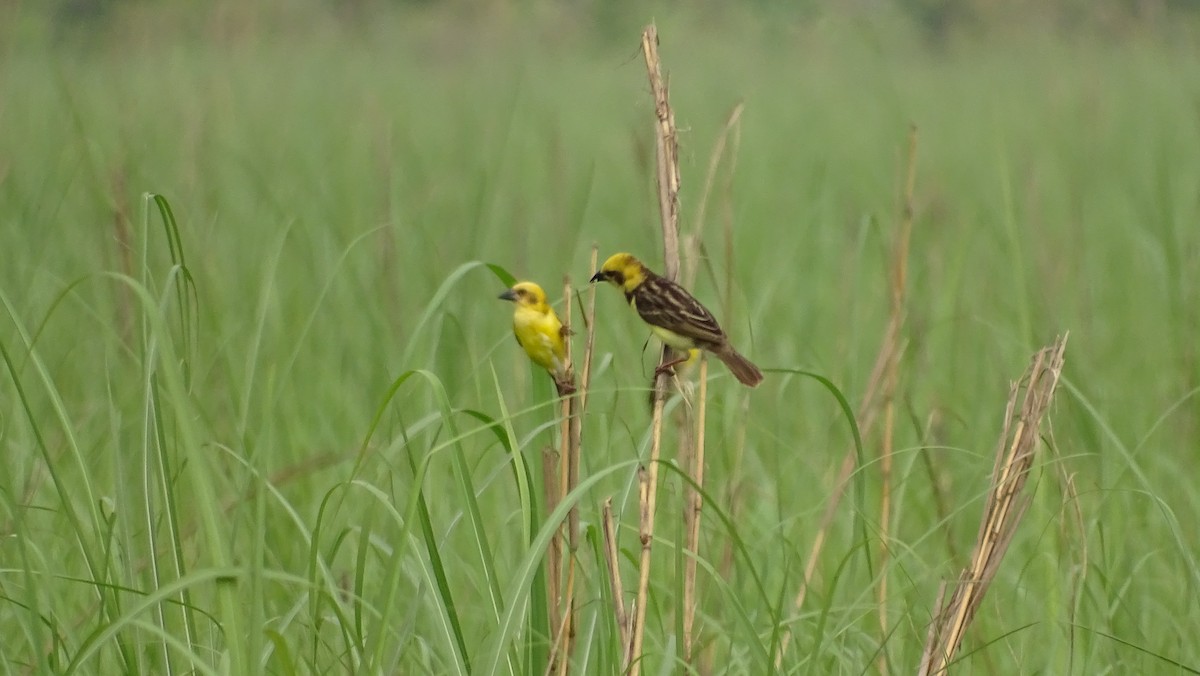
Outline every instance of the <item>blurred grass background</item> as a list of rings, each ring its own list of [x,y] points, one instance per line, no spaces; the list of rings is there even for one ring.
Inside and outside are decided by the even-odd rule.
[[[965,670],[983,673],[1197,673],[1196,461],[1200,435],[1200,72],[1190,3],[937,3],[635,5],[631,3],[75,2],[0,7],[0,327],[7,372],[0,378],[0,439],[8,468],[0,482],[0,620],[10,672],[448,673],[505,654],[505,669],[536,674],[537,617],[506,630],[501,615],[534,593],[516,577],[538,521],[513,478],[513,448],[533,466],[554,434],[550,387],[516,352],[499,281],[479,260],[555,289],[563,275],[586,282],[590,249],[631,251],[659,266],[650,99],[636,42],[641,24],[657,20],[681,137],[684,233],[694,230],[708,154],[732,107],[745,102],[734,163],[724,162],[702,227],[716,281],[733,268],[732,309],[704,266],[695,290],[761,367],[819,371],[859,401],[888,317],[888,254],[896,226],[903,143],[910,122],[921,131],[893,522],[887,570],[873,570],[846,503],[803,609],[790,605],[850,431],[826,390],[780,372],[751,394],[744,447],[738,442],[743,393],[719,365],[711,369],[708,488],[735,528],[705,516],[700,626],[711,670],[763,674],[783,632],[794,634],[784,673],[854,673],[914,669],[939,583],[956,575],[976,530],[1007,389],[1035,349],[1070,329],[1065,388],[1053,413],[1053,453],[1041,456],[1034,504],[968,641]],[[594,398],[585,424],[584,523],[594,529],[603,497],[615,494],[626,552],[637,552],[635,458],[645,453],[646,336],[616,293],[601,288]],[[675,671],[677,586],[671,527],[656,552],[646,669]],[[605,674],[618,659],[599,564],[585,552],[579,671]],[[161,211],[144,193],[164,194],[173,209],[191,283],[170,254]],[[868,533],[877,533],[879,486],[872,462],[860,474]],[[891,632],[880,635],[873,590],[887,575]],[[663,518],[677,508],[680,480],[666,477]],[[471,502],[486,521],[487,547],[467,524]],[[939,518],[931,481],[951,498],[949,518]],[[404,382],[389,401],[389,387],[412,368],[431,372]],[[732,260],[724,255],[722,228],[736,233]],[[428,500],[428,522],[418,518],[416,485]],[[1080,499],[1069,502],[1063,477],[1071,476]],[[452,457],[470,466],[469,487]]]

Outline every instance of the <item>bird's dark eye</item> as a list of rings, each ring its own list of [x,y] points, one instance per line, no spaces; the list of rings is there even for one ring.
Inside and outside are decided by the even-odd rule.
[[[625,280],[622,272],[618,271],[613,271],[609,276],[618,284],[623,285]]]

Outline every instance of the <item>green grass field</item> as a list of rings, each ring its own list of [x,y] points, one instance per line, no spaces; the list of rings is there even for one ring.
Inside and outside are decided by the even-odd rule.
[[[486,264],[555,289],[588,281],[591,252],[631,251],[660,267],[650,94],[636,41],[647,16],[607,16],[604,39],[586,22],[500,10],[480,19],[428,11],[361,21],[213,12],[189,40],[171,16],[145,11],[105,34],[59,33],[33,19],[10,25],[0,48],[0,439],[0,617],[0,673],[543,673],[549,643],[542,558],[550,533],[540,499],[542,449],[557,443],[558,409],[548,377],[532,371],[513,342],[504,282]],[[768,378],[750,394],[713,360],[708,389],[706,503],[699,556],[699,665],[706,672],[820,674],[915,673],[941,582],[955,580],[975,540],[1009,388],[1037,349],[1070,330],[1066,369],[1029,485],[1034,499],[964,644],[956,674],[1199,674],[1200,512],[1200,55],[1184,41],[1151,32],[1059,39],[1029,32],[930,47],[885,21],[666,14],[656,15],[681,138],[683,234],[701,230],[706,252],[694,290]],[[616,291],[597,290],[596,361],[584,430],[575,673],[617,673],[621,658],[598,534],[602,501],[614,499],[627,603],[637,582],[638,461],[649,453],[647,389],[657,350]],[[909,123],[920,131],[889,524],[881,524],[880,427],[864,431],[861,465],[830,529],[803,606],[793,605],[853,428],[821,374],[857,409],[889,321],[889,275]],[[681,673],[682,478],[664,466],[645,637],[644,674]],[[740,101],[744,110],[700,219],[703,178],[726,117]],[[675,455],[673,403],[663,458]],[[877,596],[886,582],[885,629]]]

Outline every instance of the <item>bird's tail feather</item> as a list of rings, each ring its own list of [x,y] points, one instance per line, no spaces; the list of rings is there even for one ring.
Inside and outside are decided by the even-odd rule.
[[[755,365],[730,346],[726,346],[722,349],[713,352],[728,367],[733,374],[742,384],[752,387],[756,386],[763,381],[763,374]]]

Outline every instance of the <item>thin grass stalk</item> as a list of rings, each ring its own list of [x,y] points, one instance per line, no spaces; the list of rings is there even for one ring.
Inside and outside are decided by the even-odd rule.
[[[1034,355],[1028,368],[1020,379],[1012,385],[1006,407],[1004,427],[998,442],[991,486],[970,563],[962,572],[953,595],[938,613],[921,659],[919,676],[927,676],[945,673],[953,659],[968,627],[975,616],[1031,500],[1031,496],[1022,492],[1029,475],[1040,438],[1039,433],[1051,405],[1063,366],[1067,334]]]
[[[661,74],[661,64],[657,53],[658,39],[656,27],[651,23],[642,32],[642,49],[655,104],[658,192],[664,248],[664,274],[669,279],[676,280],[679,270],[678,245],[678,202],[679,178],[677,146],[673,113],[669,105],[667,89]],[[655,378],[650,457],[648,463],[639,470],[640,541],[639,584],[629,647],[624,662],[629,676],[638,676],[640,672],[649,586],[651,556],[657,495],[658,465],[661,453],[662,417],[668,378],[665,372],[659,372]],[[660,366],[669,360],[670,350],[664,346]]]
[[[686,254],[682,262],[684,287],[693,287],[703,244],[703,231],[706,223],[707,209],[730,134],[740,129],[740,118],[746,106],[740,101],[729,114],[710,155],[693,230],[686,239]],[[684,612],[683,625],[685,661],[695,667],[694,636],[695,617],[698,607],[695,590],[702,497],[696,486],[688,485],[685,490],[684,519],[685,549],[692,554],[684,560]],[[703,488],[704,466],[704,435],[707,393],[707,361],[702,357],[699,371],[700,389],[696,407],[696,421],[694,430],[685,424],[680,429],[680,460],[697,486]],[[732,276],[728,273],[732,265],[732,255],[727,255],[726,265],[727,269],[725,299],[731,298]],[[727,301],[724,310],[725,321],[732,322],[731,309]],[[731,228],[727,226],[725,240],[732,243]],[[735,160],[738,135],[734,135],[735,140],[731,163]],[[729,176],[733,173],[731,165]]]
[[[857,465],[855,449],[851,444],[844,456],[808,555],[803,579],[793,603],[793,612],[799,612],[805,600],[831,527],[849,484],[849,480]],[[894,359],[899,360],[904,347],[898,343],[898,326],[890,321],[887,326],[862,399],[855,415],[862,438],[868,437],[882,407],[878,405],[887,367]],[[780,641],[780,649],[776,652],[775,667],[780,668],[790,645],[791,631],[784,633]]]
[[[938,444],[938,436],[936,431],[939,426],[941,413],[939,408],[935,406],[930,412],[927,419],[920,446],[920,454],[929,480],[931,494],[934,501],[935,513],[938,523],[948,523],[950,516],[950,510],[947,495],[948,491],[943,486],[942,475],[935,466],[930,448]],[[951,561],[960,561],[962,557],[949,530],[945,528],[947,551]]]
[[[731,167],[728,175],[732,176],[739,145],[740,133],[740,119],[745,107],[744,102],[739,102],[730,113],[720,133],[717,138],[710,156],[696,214],[690,234],[687,238],[686,254],[683,261],[683,268],[681,272],[685,287],[691,288],[694,282],[707,219],[708,206],[717,176],[717,172],[731,133],[735,132],[734,150],[730,154]],[[729,321],[729,305],[726,301],[723,316]]]
[[[683,635],[685,661],[689,664],[693,663],[694,634],[695,618],[697,608],[696,591],[696,580],[697,560],[699,556],[699,543],[700,523],[703,500],[701,493],[696,487],[690,486],[686,494],[685,523],[687,527],[687,538],[686,549],[691,555],[686,557],[684,575],[684,604]],[[701,354],[699,369],[699,388],[697,408],[694,449],[690,473],[697,486],[703,488],[705,457],[704,459],[707,382],[707,359]]]
[[[732,183],[739,154],[741,133],[740,119],[745,103],[739,103],[733,110],[727,120],[710,159],[710,172],[707,178],[715,182],[717,161],[732,135],[731,149],[729,153],[729,168],[722,184],[724,215],[723,239],[725,248],[726,273],[722,293],[722,315],[729,324],[735,323],[733,296],[733,275],[734,261],[733,252]],[[736,521],[741,493],[740,488],[746,438],[748,430],[750,391],[742,391],[739,403],[741,414],[736,417],[735,440],[732,450],[732,461],[727,487],[727,510],[730,518]],[[725,578],[732,574],[734,548],[732,540],[727,539],[721,559],[720,568]],[[708,192],[713,186],[706,179],[705,192],[701,201],[702,207],[707,205]],[[702,212],[697,217],[697,230],[706,222]],[[703,665],[699,666],[700,673],[708,673],[712,670]],[[711,651],[707,651],[705,659],[711,659]]]
[[[582,318],[584,323],[587,335],[586,337],[582,371],[580,375],[580,386],[579,390],[580,408],[581,413],[586,410],[589,392],[595,333],[595,324],[594,320],[595,312],[596,284],[588,284],[588,307]],[[591,252],[589,271],[598,269],[598,262],[599,250],[597,245],[593,244]]]
[[[888,586],[887,563],[890,556],[892,479],[895,421],[895,401],[899,372],[899,351],[893,347],[892,357],[887,364],[883,388],[884,414],[884,426],[881,446],[880,469],[881,474],[880,535],[881,551],[879,584],[877,590],[877,605],[882,639],[888,637]],[[898,235],[893,248],[891,291],[891,314],[889,323],[896,328],[888,334],[898,342],[904,330],[908,259],[914,216],[914,196],[916,167],[917,129],[914,124],[909,129],[904,183]],[[880,674],[887,674],[887,651],[882,651],[877,665]]]

